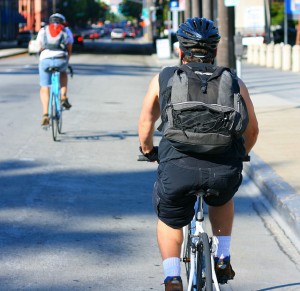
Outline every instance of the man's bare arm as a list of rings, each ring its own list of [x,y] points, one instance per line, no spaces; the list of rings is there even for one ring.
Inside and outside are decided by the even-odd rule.
[[[247,107],[249,119],[249,122],[247,127],[243,135],[245,141],[244,146],[246,150],[247,155],[248,154],[256,143],[259,131],[258,124],[254,109],[253,104],[250,98],[248,90],[246,86],[243,82],[243,81],[239,79],[240,91],[241,95],[242,95]]]

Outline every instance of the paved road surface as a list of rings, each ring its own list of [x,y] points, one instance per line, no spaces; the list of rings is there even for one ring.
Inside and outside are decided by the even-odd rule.
[[[163,276],[160,257],[156,246],[155,227],[156,221],[151,204],[151,192],[155,174],[155,164],[135,162],[138,151],[137,122],[142,100],[149,80],[159,69],[151,56],[119,56],[75,55],[72,62],[75,70],[75,77],[70,83],[70,100],[73,105],[72,109],[64,114],[63,134],[59,142],[52,142],[50,133],[40,129],[41,112],[38,94],[37,60],[33,57],[23,57],[1,60],[0,133],[1,139],[0,162],[0,290],[102,290],[106,291],[129,290],[139,291],[150,290],[163,290],[162,282]],[[226,290],[299,290],[300,281],[299,253],[291,242],[282,232],[275,219],[276,215],[247,176],[236,198],[236,215],[232,246],[233,265],[238,275],[232,284],[226,286]]]

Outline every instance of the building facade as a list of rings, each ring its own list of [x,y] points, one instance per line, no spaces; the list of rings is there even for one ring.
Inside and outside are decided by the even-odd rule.
[[[48,22],[48,17],[52,14],[56,7],[60,2],[60,0],[0,0],[0,41],[8,41],[15,40],[16,36],[19,31],[30,30],[36,32],[40,30],[42,22]]]
[[[5,41],[14,40],[18,32],[19,22],[25,21],[18,12],[18,0],[0,0],[0,41]]]

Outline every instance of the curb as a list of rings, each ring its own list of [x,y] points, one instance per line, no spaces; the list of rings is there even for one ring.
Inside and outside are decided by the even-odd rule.
[[[295,235],[300,241],[300,197],[296,190],[275,173],[275,172],[269,165],[264,162],[253,152],[251,154],[251,163],[244,163],[244,171],[251,179],[261,191],[271,204],[278,212],[282,218],[291,228]]]
[[[1,48],[0,51],[0,59],[6,58],[22,54],[26,53],[29,51],[26,49],[18,49],[14,51],[9,50],[7,49],[3,49],[3,51],[5,50],[6,52],[1,52]]]

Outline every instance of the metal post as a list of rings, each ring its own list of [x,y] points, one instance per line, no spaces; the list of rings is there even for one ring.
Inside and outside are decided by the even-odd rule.
[[[53,14],[56,13],[56,0],[52,0],[52,6]]]
[[[241,57],[237,57],[236,60],[236,72],[238,77],[241,78],[242,76],[242,59]]]
[[[288,22],[287,7],[287,1],[284,1],[284,43],[287,44],[288,44]]]

